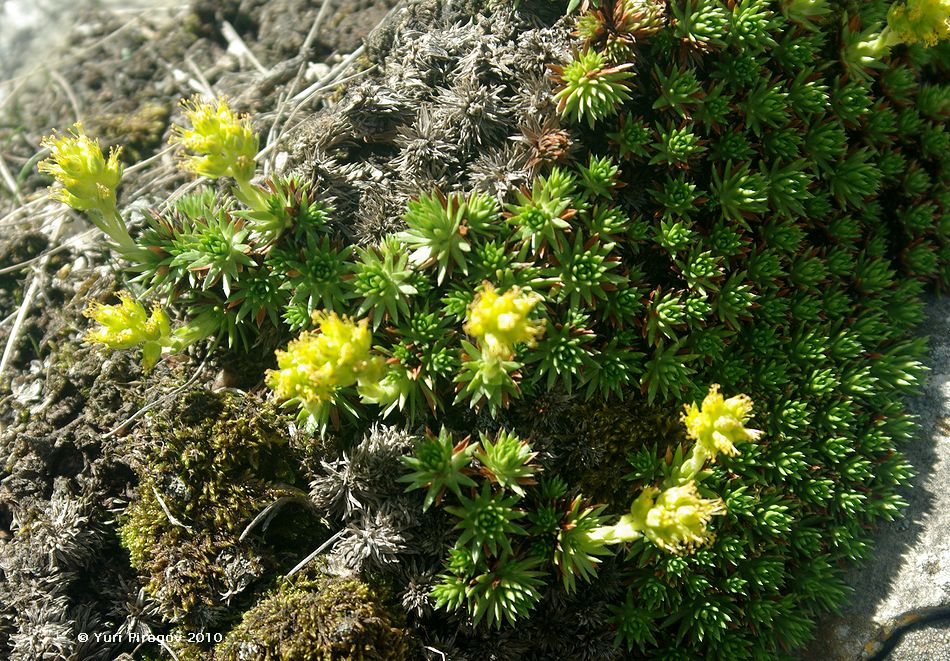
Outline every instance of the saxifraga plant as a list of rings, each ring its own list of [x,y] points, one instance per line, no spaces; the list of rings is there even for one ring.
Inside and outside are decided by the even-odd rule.
[[[726,513],[720,498],[702,498],[696,484],[706,477],[705,470],[719,455],[738,456],[737,444],[754,442],[762,432],[744,427],[751,414],[751,401],[743,395],[725,400],[714,384],[700,406],[688,405],[682,419],[695,446],[685,457],[680,449],[667,467],[667,476],[660,486],[646,486],[618,522],[608,525],[604,506],[592,505],[579,494],[568,498],[568,487],[558,478],[543,478],[538,486],[534,478],[539,468],[529,443],[503,429],[494,441],[483,434],[476,445],[465,439],[454,445],[446,429],[417,443],[414,454],[403,458],[403,463],[413,471],[399,480],[409,484],[408,490],[426,489],[424,510],[442,498],[448,485],[458,505],[442,505],[457,521],[455,528],[459,533],[445,563],[445,570],[432,590],[436,606],[454,610],[466,607],[476,626],[483,618],[489,628],[525,618],[540,599],[546,571],[556,570],[567,593],[576,591],[578,577],[587,583],[594,579],[602,556],[611,555],[608,546],[647,538],[657,547],[674,554],[690,554],[715,538],[709,528],[712,517]],[[472,478],[478,474],[483,478],[480,487]],[[473,461],[481,465],[476,472]]]
[[[947,175],[946,0],[843,4],[812,0],[606,0],[580,3],[576,59],[552,70],[559,111],[574,133],[573,147],[502,204],[480,193],[420,191],[405,213],[405,229],[359,250],[348,246],[318,193],[294,178],[253,185],[255,138],[249,124],[220,101],[185,108],[194,128],[175,131],[195,173],[234,179],[233,192],[219,200],[207,193],[183,199],[135,238],[129,236],[114,203],[121,172],[82,131],[54,141],[44,170],[62,182],[57,197],[89,213],[161,308],[179,311],[181,322],[165,324],[140,303],[89,311],[104,327],[86,338],[120,348],[143,346],[143,361],[214,336],[240,347],[304,332],[287,346],[267,381],[309,427],[346,436],[378,414],[415,424],[437,418],[438,428],[468,425],[473,407],[487,420],[534,411],[521,435],[544,444],[543,476],[533,448],[501,439],[457,444],[447,430],[421,443],[406,483],[426,492],[422,506],[459,522],[434,593],[437,603],[498,627],[518,620],[510,635],[530,636],[533,609],[557,590],[608,582],[624,594],[609,610],[611,638],[630,655],[776,659],[808,641],[815,618],[843,599],[842,565],[868,555],[867,527],[898,515],[910,469],[898,450],[915,426],[898,399],[919,388],[925,344],[911,335],[923,318],[922,289],[950,284]],[[708,396],[701,384],[714,383],[754,398],[763,441],[706,434],[686,417],[693,450],[631,424],[614,431],[603,474],[630,473],[601,509],[560,477],[575,449],[545,437],[543,429],[571,427],[570,408],[552,411],[547,402],[583,397],[613,413],[646,405],[670,410]],[[596,571],[611,544],[627,544],[617,578]],[[711,408],[731,405],[738,420],[746,404],[709,395]],[[620,505],[631,511],[609,525],[609,510]],[[426,620],[451,631],[453,620]]]

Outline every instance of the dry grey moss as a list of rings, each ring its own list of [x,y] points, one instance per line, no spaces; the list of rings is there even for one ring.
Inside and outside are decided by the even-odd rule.
[[[528,23],[529,18],[505,8],[486,14],[466,15],[447,2],[411,2],[368,39],[369,52],[376,60],[376,71],[349,87],[339,103],[315,116],[300,132],[291,161],[335,202],[338,219],[359,242],[369,242],[402,226],[401,217],[408,199],[437,187],[444,192],[473,189],[488,191],[500,198],[529,180],[531,149],[521,138],[525,127],[555,117],[547,66],[569,59],[569,32],[562,28]]]
[[[33,661],[44,658],[113,659],[121,646],[93,640],[81,645],[76,636],[81,631],[113,631],[125,624],[129,612],[125,609],[134,576],[123,557],[111,522],[131,475],[115,440],[102,437],[135,407],[135,388],[122,385],[134,379],[138,369],[120,355],[104,362],[100,354],[79,355],[73,348],[43,358],[48,365],[43,401],[15,403],[0,438],[0,456],[6,457],[0,472],[0,656],[18,661]]]
[[[338,459],[320,461],[311,482],[310,497],[317,510],[324,513],[341,532],[339,540],[334,544],[329,557],[329,568],[338,573],[373,571],[394,571],[407,556],[420,552],[416,540],[424,535],[419,532],[430,524],[430,517],[419,517],[417,497],[403,493],[404,487],[395,481],[401,473],[400,457],[411,451],[415,437],[394,427],[377,424],[373,426],[353,448],[343,451]]]

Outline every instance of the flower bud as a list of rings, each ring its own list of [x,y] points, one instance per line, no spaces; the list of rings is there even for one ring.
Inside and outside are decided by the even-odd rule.
[[[919,44],[930,47],[934,46],[940,41],[950,39],[950,0],[907,0],[906,4],[900,3],[894,3],[888,12],[888,26],[893,32],[899,43],[903,43],[908,45]]]
[[[657,546],[669,552],[678,554],[688,552],[697,546],[703,545],[712,539],[712,534],[708,531],[707,526],[713,516],[723,514],[725,509],[722,499],[703,499],[697,491],[695,481],[661,491],[655,488],[646,488],[631,506],[630,526],[639,531]]]
[[[694,480],[684,484],[661,491],[653,486],[645,488],[631,506],[630,512],[620,518],[616,524],[596,528],[588,535],[592,541],[605,544],[614,544],[633,541],[644,535],[658,547],[675,554],[687,553],[713,539],[707,527],[713,516],[726,513],[722,499],[703,499],[698,492]]]
[[[314,321],[320,326],[318,331],[305,332],[289,343],[286,351],[276,351],[278,369],[267,371],[266,382],[278,399],[298,403],[305,412],[321,419],[327,406],[334,403],[336,390],[358,384],[382,380],[385,370],[383,357],[372,355],[372,337],[366,318],[357,322],[339,317],[336,313],[319,312],[314,314]]]

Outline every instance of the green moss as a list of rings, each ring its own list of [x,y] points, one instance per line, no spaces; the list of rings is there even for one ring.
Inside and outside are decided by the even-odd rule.
[[[129,165],[134,164],[152,155],[161,144],[169,119],[169,109],[167,105],[151,102],[145,102],[135,112],[131,113],[98,116],[91,121],[91,128],[94,133],[102,136],[107,143],[123,145],[122,160]]]
[[[641,487],[659,476],[659,464],[665,456],[688,442],[679,416],[682,411],[637,400],[610,404],[599,402],[577,403],[567,409],[564,419],[575,421],[568,433],[558,434],[554,439],[563,462],[556,467],[558,474],[595,502],[608,503],[612,512],[624,512]],[[635,474],[628,479],[631,469],[628,458],[642,454],[654,457],[657,470],[643,475]]]
[[[183,623],[206,624],[226,619],[231,599],[255,583],[265,570],[279,564],[280,548],[299,548],[317,539],[307,518],[271,527],[262,545],[253,537],[239,539],[245,527],[267,504],[293,490],[292,485],[304,485],[299,474],[301,457],[292,446],[281,418],[256,398],[236,394],[193,391],[180,396],[166,411],[153,418],[134,438],[133,454],[142,456],[137,468],[140,484],[119,531],[122,543],[166,617]],[[289,516],[301,516],[299,510]]]
[[[418,647],[398,615],[393,613],[382,603],[380,594],[365,583],[355,578],[320,577],[284,583],[245,614],[243,619],[214,651],[214,661],[237,661],[249,658],[267,661],[406,661],[418,658]]]

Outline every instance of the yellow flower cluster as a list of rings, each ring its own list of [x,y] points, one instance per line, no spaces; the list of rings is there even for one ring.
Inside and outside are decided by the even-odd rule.
[[[660,492],[655,488],[645,488],[631,506],[632,525],[643,532],[646,537],[656,545],[672,553],[684,553],[713,539],[713,535],[708,531],[707,526],[713,516],[726,513],[722,499],[703,499],[696,489],[695,481],[683,485],[672,487]]]
[[[748,429],[743,425],[751,415],[753,403],[747,395],[738,395],[725,400],[720,392],[718,384],[713,384],[699,408],[694,404],[686,405],[682,419],[686,427],[687,435],[696,442],[696,449],[713,462],[718,454],[734,455],[738,454],[735,443],[756,440],[761,434],[760,430]]]
[[[714,535],[708,530],[708,524],[713,516],[726,513],[722,499],[703,499],[696,489],[695,481],[690,482],[661,491],[653,486],[645,488],[631,506],[630,514],[623,515],[616,524],[599,528],[591,532],[592,540],[610,544],[633,541],[644,535],[657,546],[671,553],[686,553],[712,540]]]
[[[79,211],[97,210],[105,214],[111,214],[116,204],[116,191],[121,180],[123,169],[118,159],[120,148],[112,148],[106,160],[97,141],[86,136],[80,123],[77,123],[68,135],[45,137],[41,144],[50,151],[50,156],[38,165],[39,170],[54,177],[63,187],[52,190],[51,197],[60,201]]]
[[[524,293],[516,286],[500,295],[491,283],[485,282],[474,300],[469,306],[467,318],[462,330],[476,339],[484,355],[510,360],[515,354],[516,344],[523,343],[533,346],[544,330],[544,320],[530,320],[527,318],[542,297],[535,293]]]
[[[382,379],[386,370],[383,357],[372,355],[372,335],[366,318],[356,322],[339,316],[334,312],[316,312],[313,321],[319,326],[319,330],[305,332],[289,343],[287,349],[276,351],[278,369],[267,371],[266,382],[279,399],[299,404],[305,412],[318,418],[322,417],[327,405],[332,404],[337,390],[359,383],[372,383]]]
[[[762,434],[759,430],[749,429],[744,426],[752,412],[752,401],[746,394],[724,399],[717,384],[712,384],[700,407],[692,404],[686,406],[682,419],[687,429],[688,436],[696,442],[690,453],[666,480],[664,490],[654,487],[646,487],[631,505],[630,513],[622,516],[616,524],[595,529],[590,536],[593,541],[608,544],[632,541],[644,536],[657,546],[671,553],[686,553],[712,540],[714,536],[707,528],[713,516],[726,513],[725,505],[721,498],[703,499],[697,489],[695,476],[700,473],[707,461],[714,461],[718,453],[730,455],[738,454],[735,444],[742,441],[753,441]]]
[[[950,39],[950,0],[907,0],[906,4],[900,3],[893,4],[888,13],[888,26],[893,32],[899,43],[910,44],[922,44],[926,46],[934,46],[940,41]]]
[[[160,357],[162,348],[172,345],[170,323],[164,311],[156,303],[152,308],[150,316],[143,304],[134,300],[129,292],[121,291],[117,293],[121,302],[116,305],[106,305],[96,302],[87,307],[83,314],[100,324],[99,328],[87,332],[84,337],[87,342],[103,344],[113,349],[127,349],[142,345],[143,353],[143,367],[147,370],[151,369]]]
[[[239,182],[248,182],[253,177],[256,166],[255,160],[259,144],[259,137],[253,132],[249,117],[235,115],[223,97],[207,104],[196,98],[181,101],[186,116],[192,125],[192,129],[174,126],[170,142],[180,144],[193,154],[183,162],[183,167],[200,175],[211,178],[232,177]]]

